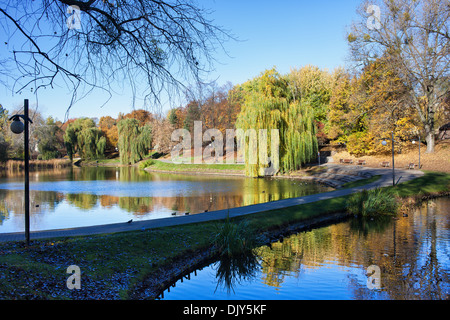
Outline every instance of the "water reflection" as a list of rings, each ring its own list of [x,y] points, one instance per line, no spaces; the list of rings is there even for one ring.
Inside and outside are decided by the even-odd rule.
[[[226,256],[222,257],[214,266],[216,273],[216,282],[217,280],[216,290],[225,290],[228,294],[232,291],[234,294],[234,287],[245,281],[249,281],[255,277],[255,272],[259,266],[257,256],[253,251],[239,256],[234,256],[230,257]]]
[[[132,219],[150,219],[183,215],[187,212],[193,214],[272,201],[328,191],[333,189],[321,185],[294,180],[280,179],[254,179],[242,177],[224,177],[150,173],[136,168],[124,167],[80,167],[30,172],[30,198],[31,230],[74,227],[88,225],[123,222]],[[10,232],[23,231],[23,173],[3,172],[3,176],[0,180],[0,232]]]
[[[408,217],[399,216],[398,220],[353,220],[297,234],[269,246],[263,246],[257,249],[257,264],[245,269],[241,277],[238,273],[239,269],[235,264],[230,264],[230,270],[226,270],[227,264],[219,263],[203,269],[198,276],[165,294],[164,299],[333,299],[356,299],[431,300],[448,299],[450,291],[450,197],[427,202],[410,213]],[[367,270],[372,265],[378,266],[381,272],[380,289],[371,289],[366,285],[370,275]],[[219,285],[219,281],[226,285]]]

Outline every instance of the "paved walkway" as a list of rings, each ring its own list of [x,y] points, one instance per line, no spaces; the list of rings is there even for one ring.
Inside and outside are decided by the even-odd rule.
[[[226,219],[228,210],[218,210],[218,211],[202,213],[185,216],[173,217],[127,223],[121,223],[64,229],[40,231],[36,231],[30,232],[30,239],[36,239],[60,237],[83,236],[97,234],[103,234],[148,229],[187,224]],[[361,187],[346,189],[339,189],[334,191],[306,196],[298,198],[287,199],[248,206],[229,209],[229,215],[231,218],[271,210],[284,208],[333,198],[348,195],[366,189],[388,186],[392,186],[392,169],[382,169],[351,166],[345,166],[346,169],[356,170],[362,174],[381,175],[381,178],[375,182]],[[404,182],[421,176],[425,173],[417,170],[395,170],[396,180],[401,177],[400,182]],[[4,233],[0,234],[0,242],[11,241],[20,241],[24,240],[24,232],[16,233]],[[327,164],[327,167],[339,167],[340,165]]]

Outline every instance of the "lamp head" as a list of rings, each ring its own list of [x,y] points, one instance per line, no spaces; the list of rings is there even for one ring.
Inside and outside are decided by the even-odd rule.
[[[24,130],[24,125],[23,123],[18,116],[14,117],[11,119],[13,120],[10,127],[11,131],[16,134],[21,134]]]
[[[385,140],[384,140],[380,143],[384,146],[388,145],[387,144],[387,141]]]

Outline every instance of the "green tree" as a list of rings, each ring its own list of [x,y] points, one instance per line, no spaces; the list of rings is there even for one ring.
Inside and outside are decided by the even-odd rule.
[[[94,159],[103,157],[106,146],[106,138],[103,136],[102,131],[97,128],[93,120],[89,118],[80,118],[69,124],[64,135],[64,140],[69,158],[73,160],[73,155],[77,152],[82,158],[89,159]]]
[[[167,118],[170,124],[174,126],[177,124],[178,120],[176,109],[171,109],[168,114],[168,116]]]
[[[6,126],[7,128],[8,111],[2,107],[1,103],[0,105],[0,162],[4,162],[7,160],[8,156],[8,152],[7,152],[9,144],[7,141],[7,135],[5,134]]]
[[[152,131],[151,126],[147,124],[141,127],[139,125],[139,120],[132,118],[126,118],[119,121],[117,125],[118,129],[118,145],[120,156],[121,164],[133,164],[143,159],[143,158],[148,152],[151,147],[152,135]]]
[[[301,100],[312,107],[314,111],[315,120],[324,123],[326,123],[333,82],[333,75],[326,70],[322,70],[316,66],[308,65],[299,69],[292,69],[288,76],[289,82],[289,87],[294,101]]]
[[[289,83],[289,88],[294,101],[299,100],[306,104],[314,110],[314,118],[316,122],[317,132],[317,137],[322,143],[328,140],[325,129],[328,125],[328,120],[329,108],[333,85],[335,80],[336,73],[331,73],[316,66],[308,65],[298,69],[292,69],[288,75]]]
[[[242,108],[236,122],[236,128],[245,131],[249,129],[267,129],[269,133],[271,129],[279,129],[279,141],[278,150],[280,158],[279,169],[283,172],[297,170],[304,164],[312,160],[317,153],[318,147],[316,135],[316,127],[314,121],[314,111],[307,102],[296,99],[295,101],[289,87],[288,78],[280,75],[274,68],[264,72],[258,77],[245,83],[241,86],[244,97]],[[257,161],[252,163],[249,159],[253,151],[248,139],[243,144],[245,150],[246,174],[253,177],[261,176],[264,169],[270,165],[261,161],[258,156]],[[266,145],[268,149],[266,154],[273,159],[272,151],[272,143],[276,143],[269,134]]]
[[[48,117],[45,124],[35,129],[35,133],[38,143],[38,149],[40,154],[40,158],[44,160],[54,159],[60,156],[59,148],[60,150],[63,146],[63,141],[59,140],[61,130],[52,117]]]
[[[186,108],[186,116],[183,123],[184,129],[189,130],[192,134],[194,127],[194,121],[199,121],[201,118],[201,110],[199,104],[199,102],[195,101],[191,101]]]

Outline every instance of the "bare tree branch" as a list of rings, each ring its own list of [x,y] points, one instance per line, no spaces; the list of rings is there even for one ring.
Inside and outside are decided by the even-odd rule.
[[[233,38],[230,34],[207,19],[209,12],[193,4],[187,0],[116,0],[112,1],[98,0],[52,0],[32,1],[0,0],[0,25],[5,32],[3,36],[9,52],[9,58],[0,61],[0,74],[15,68],[15,73],[10,75],[14,83],[12,89],[18,92],[33,85],[35,90],[61,83],[65,83],[74,93],[73,100],[68,107],[76,100],[76,92],[81,86],[85,88],[100,88],[110,93],[118,86],[129,86],[137,94],[145,97],[147,101],[158,102],[163,92],[168,92],[170,96],[175,92],[182,92],[189,83],[202,80],[212,68],[215,61],[214,54],[218,49],[224,50],[224,43]],[[79,18],[79,25],[75,27],[67,23]],[[68,13],[68,8],[79,10]]]

